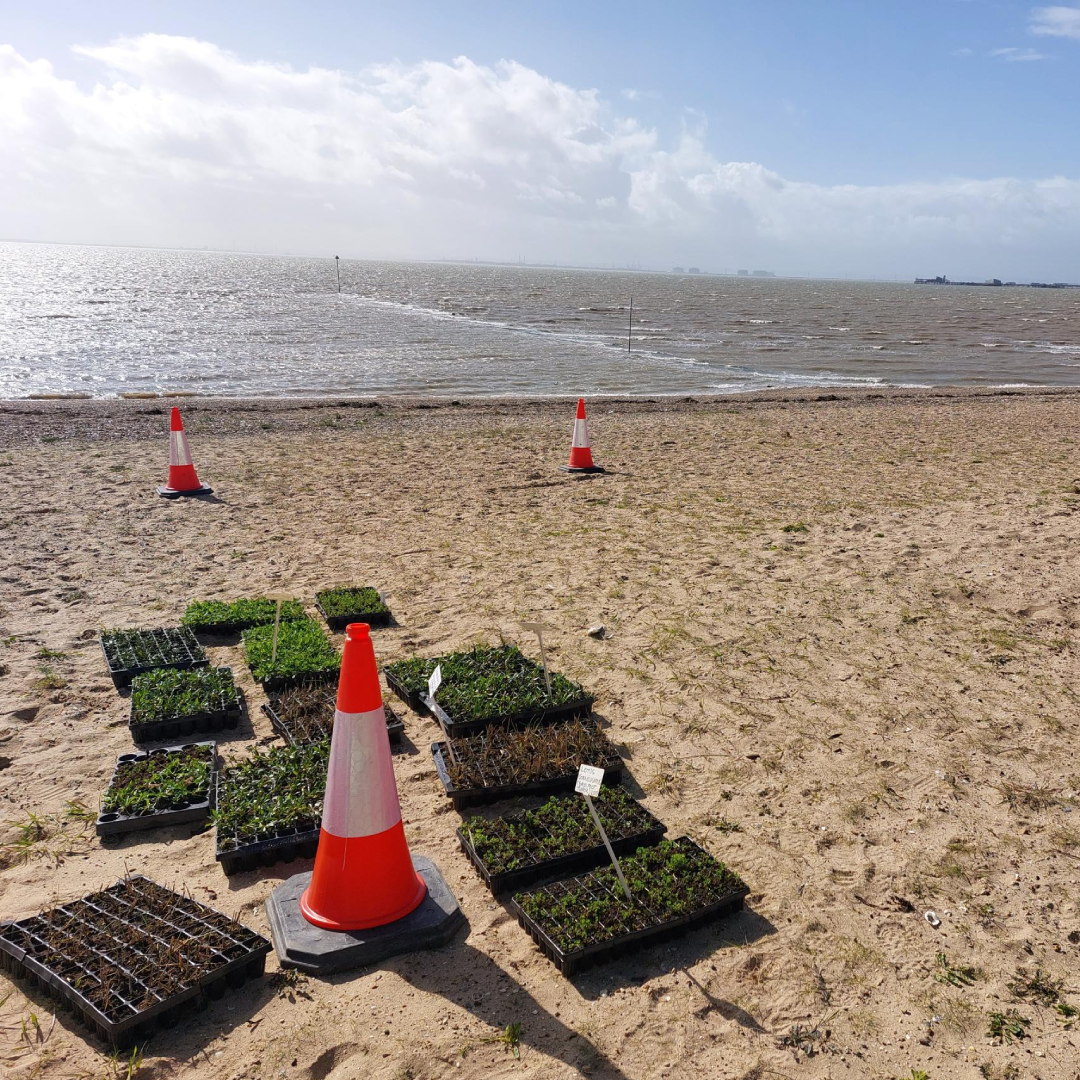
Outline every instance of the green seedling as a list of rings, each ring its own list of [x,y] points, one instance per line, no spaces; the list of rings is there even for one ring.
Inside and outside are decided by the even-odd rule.
[[[66,680],[61,676],[49,665],[41,665],[38,669],[40,676],[33,684],[36,689],[43,690],[54,690],[61,689],[66,686]]]
[[[64,651],[54,650],[47,647],[40,647],[34,654],[35,659],[48,660],[59,660],[66,659],[68,654]]]
[[[193,802],[203,801],[208,797],[214,758],[213,745],[196,745],[165,753],[153,753],[119,765],[102,803],[103,813],[116,813],[126,816],[141,816],[181,807]]]
[[[470,650],[429,659],[413,658],[386,665],[384,671],[410,693],[426,693],[428,680],[437,666],[442,666],[442,683],[438,692],[438,703],[453,722],[488,722],[507,717],[536,713],[591,698],[582,686],[555,672],[550,672],[551,694],[549,698],[542,665],[526,657],[515,645],[477,646]]]
[[[785,533],[809,533],[809,525],[800,522],[783,526],[781,531]]]
[[[476,816],[466,819],[461,828],[489,873],[496,874],[519,869],[598,847],[601,841],[584,801],[577,797],[552,797],[538,809],[492,819]],[[610,841],[615,842],[656,829],[660,824],[621,787],[603,787],[593,803]]]
[[[217,714],[239,707],[240,700],[231,669],[225,667],[182,670],[160,669],[136,676],[132,682],[132,723],[139,725],[161,723],[183,718]]]
[[[1053,980],[1039,968],[1032,976],[1022,972],[1018,972],[1014,980],[1006,985],[1014,996],[1022,1000],[1029,1001],[1045,1006],[1051,1006],[1059,1000],[1063,982],[1059,980]]]
[[[305,619],[281,623],[278,633],[276,659],[273,655],[274,625],[258,626],[243,632],[243,643],[249,666],[256,680],[264,681],[277,677],[323,676],[340,669],[341,659],[320,625],[313,620]]]
[[[524,1026],[518,1022],[509,1023],[499,1034],[481,1040],[484,1044],[503,1043],[512,1053],[515,1058],[520,1058],[520,1041]]]
[[[739,876],[685,837],[642,849],[620,861],[633,901],[626,898],[613,867],[608,866],[570,880],[515,894],[514,900],[565,954],[690,914],[719,901],[745,887]]]
[[[1000,1043],[1011,1044],[1015,1041],[1028,1037],[1028,1028],[1031,1022],[1029,1018],[1021,1016],[1015,1009],[1010,1009],[1007,1013],[993,1012],[989,1013],[988,1036]]]
[[[209,632],[219,629],[238,630],[275,623],[277,602],[263,597],[229,602],[217,601],[195,601],[189,604],[181,620],[182,625]],[[281,622],[306,619],[306,615],[302,604],[294,599],[282,603]]]
[[[935,980],[944,984],[959,987],[965,987],[973,985],[977,975],[977,970],[971,966],[949,964],[945,953],[937,953],[936,958],[936,967],[933,973]]]

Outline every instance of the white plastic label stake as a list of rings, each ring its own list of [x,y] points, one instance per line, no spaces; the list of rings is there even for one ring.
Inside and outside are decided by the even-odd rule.
[[[520,622],[522,629],[537,633],[543,668],[548,699],[551,700],[552,696],[550,675],[546,659],[546,654],[543,642],[542,633],[544,629],[551,629],[540,622]]]
[[[583,764],[579,768],[578,776],[575,787],[576,792],[583,794],[590,813],[601,837],[627,899],[632,902],[633,898],[628,887],[619,862],[615,854],[592,801],[592,796],[598,796],[604,775],[604,769]]]
[[[579,768],[577,779],[575,786],[575,792],[594,797],[599,795],[604,776],[604,770],[598,767],[582,764]]]
[[[291,599],[290,594],[280,593],[267,594],[267,599],[276,600],[277,605],[276,610],[272,648],[272,653],[271,668],[276,662],[276,655],[282,606],[284,600]]]
[[[428,696],[434,702],[436,693],[442,682],[442,677],[441,664],[438,664],[434,670],[428,680]]]

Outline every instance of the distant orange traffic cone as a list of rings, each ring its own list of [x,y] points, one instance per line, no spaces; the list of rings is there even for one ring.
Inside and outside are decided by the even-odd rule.
[[[306,921],[327,930],[350,931],[384,926],[408,915],[423,902],[427,889],[423,878],[415,871],[404,833],[375,658],[367,624],[354,623],[347,626],[332,737],[321,832],[311,882],[298,903]]]
[[[158,495],[168,498],[174,498],[212,493],[212,488],[200,483],[194,466],[178,407],[173,407],[171,411],[169,469],[168,484],[157,488]]]
[[[605,472],[603,468],[595,465],[592,458],[586,416],[584,399],[579,397],[578,401],[569,462],[561,469],[571,473],[594,473]]]

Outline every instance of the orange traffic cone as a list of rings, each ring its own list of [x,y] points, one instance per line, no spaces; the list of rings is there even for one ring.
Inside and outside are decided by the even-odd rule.
[[[207,494],[212,493],[212,488],[199,482],[193,462],[178,407],[171,409],[169,471],[168,484],[157,488],[158,495],[168,498]]]
[[[579,397],[578,401],[569,462],[561,469],[571,473],[597,473],[606,471],[601,467],[597,466],[593,463],[590,446],[584,399]]]
[[[427,894],[424,879],[415,871],[404,833],[375,658],[367,624],[352,623],[346,629],[320,836],[311,883],[299,900],[300,911],[311,924],[328,930],[349,931],[379,927],[403,918],[419,906]]]

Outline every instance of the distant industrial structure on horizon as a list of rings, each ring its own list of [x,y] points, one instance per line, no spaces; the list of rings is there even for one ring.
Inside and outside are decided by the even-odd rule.
[[[983,287],[1010,287],[1060,289],[1071,288],[1080,288],[1080,284],[1060,282],[1050,283],[1036,282],[1022,283],[1014,281],[1003,281],[997,278],[993,278],[982,281],[951,281],[944,275],[932,278],[915,278],[914,283],[918,285],[953,285]]]

